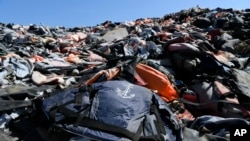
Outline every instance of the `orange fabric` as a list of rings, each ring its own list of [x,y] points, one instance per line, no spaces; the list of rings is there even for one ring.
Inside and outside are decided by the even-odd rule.
[[[81,62],[81,60],[78,56],[71,53],[70,55],[69,53],[69,56],[65,58],[65,61],[72,63],[78,64],[77,63]]]
[[[108,70],[102,70],[100,71],[95,75],[91,78],[85,82],[85,85],[89,85],[94,83],[99,77],[101,77],[102,74],[105,74],[107,78],[107,80],[110,80],[114,78],[120,73],[121,69],[116,67],[117,68],[106,69]]]
[[[74,49],[72,48],[74,47],[64,47],[61,51],[61,53],[65,53],[69,52],[70,54],[79,55],[80,55],[80,52]]]
[[[171,83],[166,75],[155,69],[147,65],[141,64],[137,64],[136,66],[136,70],[139,76],[147,83],[145,86],[146,87],[153,90],[156,90],[157,92],[161,97],[161,98],[167,102],[169,102],[178,98],[178,93]]]
[[[34,55],[33,57],[35,60],[36,61],[43,61],[44,59],[44,58],[38,55]]]

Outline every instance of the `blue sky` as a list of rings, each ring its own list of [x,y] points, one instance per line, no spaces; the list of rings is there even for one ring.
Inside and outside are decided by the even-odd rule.
[[[156,17],[161,17],[169,13],[173,12],[177,12],[183,9],[188,9],[197,5],[198,5],[202,8],[208,8],[213,9],[217,7],[226,8],[240,9],[250,8],[249,0],[0,0],[0,22],[7,23],[13,23],[25,25],[34,24],[39,24],[41,23],[48,26],[64,26],[68,27],[83,26],[93,26],[101,23],[107,20],[114,22],[121,22],[134,20],[139,18]]]

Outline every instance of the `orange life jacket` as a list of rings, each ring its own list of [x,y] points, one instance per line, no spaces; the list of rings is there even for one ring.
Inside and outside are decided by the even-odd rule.
[[[136,66],[136,70],[138,74],[146,83],[145,87],[150,88],[148,89],[156,90],[158,94],[159,94],[161,98],[167,102],[169,102],[178,98],[178,93],[174,86],[173,85],[169,80],[167,76],[159,71],[147,65],[138,63]]]

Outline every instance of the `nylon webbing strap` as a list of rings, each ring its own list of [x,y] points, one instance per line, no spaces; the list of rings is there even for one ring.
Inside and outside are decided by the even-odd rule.
[[[164,141],[163,137],[159,139],[157,138],[160,138],[156,135],[150,135],[152,136],[140,137],[139,141]]]
[[[102,131],[109,133],[113,133],[113,134],[125,137],[130,139],[134,141],[138,141],[143,130],[143,124],[139,124],[141,125],[139,126],[136,133],[134,133],[126,129],[112,125],[104,123],[100,121],[93,119],[91,119],[87,117],[79,116],[81,115],[64,107],[58,107],[59,112],[63,113],[66,117],[64,121],[63,119],[64,122],[73,124],[78,125],[85,127],[94,129]],[[81,119],[78,118],[80,117]]]
[[[183,98],[178,98],[179,101],[183,103],[195,106],[203,106],[213,103],[224,103],[236,105],[243,105],[241,104],[235,103],[230,101],[222,100],[212,100],[208,102],[204,103],[197,103],[189,101]]]
[[[139,129],[136,133],[133,133],[126,129],[115,126],[101,122],[97,120],[92,119],[84,117],[83,117],[81,121],[79,121],[79,125],[90,128],[97,129],[103,131],[112,133],[120,135],[125,137],[129,137],[127,138],[134,140],[132,141],[137,141],[139,139],[140,135],[141,134],[137,132],[143,131],[142,130],[142,126],[143,128],[142,124],[140,124]]]
[[[155,114],[157,122],[156,120],[156,127],[158,131],[158,133],[157,135],[161,135],[159,133],[166,134],[166,132],[164,128],[164,124],[162,120],[158,110],[155,104],[151,105],[151,111]]]

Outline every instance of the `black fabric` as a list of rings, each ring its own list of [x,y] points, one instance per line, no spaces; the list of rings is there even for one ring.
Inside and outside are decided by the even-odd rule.
[[[189,128],[185,127],[183,131],[183,141],[229,141],[229,139],[225,138],[215,135],[205,133],[201,133],[196,130]]]
[[[203,52],[207,51],[211,51],[216,54],[218,51],[215,47],[208,42],[204,41],[202,42],[200,42],[197,44],[199,49],[203,51]]]
[[[45,141],[42,137],[38,132],[36,128],[36,126],[32,121],[32,120],[26,117],[19,120],[16,120],[11,123],[10,128],[14,131],[16,131],[12,133],[14,137],[15,136],[19,138],[19,140],[26,141],[35,141],[33,140],[40,141]]]
[[[137,74],[136,70],[135,69],[136,65],[140,60],[140,58],[134,57],[130,59],[125,61],[122,61],[120,65],[119,63],[118,66],[122,66],[122,70],[118,78],[122,80],[126,80],[132,83],[134,83],[138,80],[135,79],[135,77]]]
[[[32,102],[31,101],[17,100],[13,101],[9,100],[0,100],[0,112],[11,110],[19,108],[23,108],[25,107],[32,106]]]
[[[210,19],[206,18],[199,18],[194,21],[194,25],[200,28],[208,28],[211,24],[211,23]]]
[[[223,103],[230,104],[238,106],[239,104],[225,100],[216,100],[210,101],[206,103],[198,103],[192,102],[182,98],[178,98],[179,101],[186,104],[196,106],[203,106],[208,105],[212,103]]]
[[[233,81],[235,89],[239,91],[238,96],[240,98],[238,98],[240,102],[244,105],[245,105],[245,107],[249,109],[249,107],[247,103],[249,103],[250,97],[250,90],[249,92],[250,84],[250,74],[242,70],[237,69],[233,69],[232,72],[233,77],[235,81]]]
[[[221,73],[223,70],[223,66],[226,65],[220,62],[213,56],[207,53],[203,52],[203,53],[198,56],[197,56],[200,60],[201,62],[199,66],[199,68],[197,67],[199,69],[199,73],[202,72],[212,75]]]
[[[219,28],[223,28],[225,23],[229,22],[228,21],[228,19],[224,17],[225,18],[220,18],[216,20],[216,27]]]

